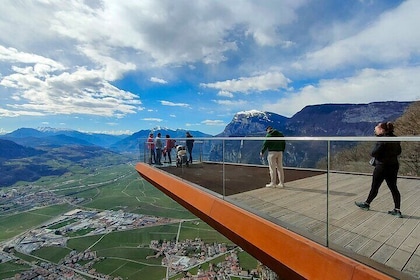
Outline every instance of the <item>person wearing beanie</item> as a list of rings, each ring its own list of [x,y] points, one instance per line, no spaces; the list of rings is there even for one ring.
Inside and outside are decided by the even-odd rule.
[[[373,164],[375,166],[372,177],[371,189],[365,202],[355,202],[356,205],[362,209],[369,210],[371,202],[376,198],[380,187],[385,180],[392,195],[394,203],[394,209],[389,211],[387,213],[402,218],[402,214],[400,210],[401,196],[397,186],[397,178],[399,167],[398,157],[402,152],[400,143],[399,141],[387,142],[381,141],[376,143],[370,155],[375,158]],[[390,122],[383,122],[376,125],[374,132],[377,137],[397,137],[394,133],[394,125]]]

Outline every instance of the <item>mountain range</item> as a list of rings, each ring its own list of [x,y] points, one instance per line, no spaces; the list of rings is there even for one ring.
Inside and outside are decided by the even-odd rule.
[[[49,174],[61,175],[69,171],[68,166],[75,164],[87,166],[86,160],[93,165],[99,164],[103,157],[111,158],[122,162],[128,158],[137,157],[143,153],[144,144],[150,132],[156,133],[160,131],[163,139],[167,133],[173,138],[185,138],[186,130],[180,129],[175,130],[157,127],[152,129],[141,130],[131,135],[116,135],[85,133],[73,130],[60,130],[52,128],[20,128],[8,134],[0,135],[0,187],[11,185],[20,180],[32,181]],[[270,125],[283,132],[284,136],[372,136],[374,126],[380,121],[393,121],[402,115],[407,108],[413,102],[375,102],[367,104],[327,104],[307,106],[290,118],[274,113],[251,110],[236,113],[231,121],[217,137],[264,136],[266,127]],[[288,147],[288,154],[284,163],[292,164],[291,160],[301,162],[300,166],[312,165],[321,155],[310,155],[296,144]],[[239,149],[237,143],[226,147],[224,158],[237,163],[238,154],[234,152]],[[220,144],[213,143],[206,145],[212,146],[209,159],[218,161],[222,158]],[[259,151],[259,146],[254,145],[243,152],[248,156],[247,162],[251,163],[260,158],[256,155]],[[210,138],[214,136],[198,131],[190,131],[195,138]],[[61,165],[51,165],[52,160],[58,162],[63,161]]]
[[[327,104],[307,106],[290,118],[285,117],[271,112],[251,111],[238,112],[224,130],[219,136],[229,137],[236,136],[249,136],[253,135],[258,136],[265,135],[265,128],[269,125],[283,132],[284,136],[371,136],[375,125],[379,122],[388,121],[393,121],[403,114],[406,109],[413,102],[376,102],[367,104]]]

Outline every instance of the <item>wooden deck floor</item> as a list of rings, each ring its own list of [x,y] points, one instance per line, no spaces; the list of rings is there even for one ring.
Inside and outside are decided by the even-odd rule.
[[[327,212],[327,174],[319,175],[287,182],[285,188],[259,188],[236,194],[230,195],[228,199],[262,214],[281,223],[289,224],[315,238],[326,241],[326,235],[330,247],[335,246],[368,261],[373,259],[375,264],[380,264],[385,270],[389,267],[401,272],[409,278],[420,279],[420,180],[412,179],[398,179],[398,184],[402,197],[402,220],[386,213],[393,208],[392,197],[385,183],[382,186],[377,197],[372,203],[369,211],[362,210],[355,206],[354,201],[364,201],[368,194],[372,176],[333,173],[329,173],[329,185],[328,216]]]

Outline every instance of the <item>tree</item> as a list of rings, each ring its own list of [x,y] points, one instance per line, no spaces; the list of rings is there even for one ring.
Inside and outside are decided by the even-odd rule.
[[[363,172],[370,173],[373,169],[368,163],[370,152],[372,148],[372,142],[364,142],[366,143],[361,143],[351,148],[342,150],[331,156],[330,160],[332,169],[336,170],[356,172]],[[397,119],[394,123],[395,129],[395,134],[398,136],[420,136],[420,101],[414,101],[407,109],[402,116]],[[420,176],[420,142],[401,142],[402,152],[399,160],[400,162],[400,169],[399,174],[406,176]],[[326,158],[317,163],[318,168],[326,168]]]
[[[400,136],[420,136],[420,101],[416,101],[407,108],[406,112],[399,118],[395,122],[395,133]],[[400,158],[400,165],[401,163],[400,173],[404,175],[415,176],[420,176],[420,142],[402,142],[402,154]]]

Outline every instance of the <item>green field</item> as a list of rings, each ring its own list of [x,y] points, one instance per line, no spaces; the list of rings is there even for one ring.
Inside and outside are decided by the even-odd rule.
[[[50,190],[60,196],[84,198],[83,202],[78,205],[55,205],[8,216],[0,217],[0,241],[6,240],[31,228],[36,228],[62,213],[78,208],[83,208],[101,210],[122,210],[126,212],[155,216],[174,218],[184,220],[184,222],[109,233],[104,235],[82,236],[91,229],[78,231],[76,236],[71,236],[67,244],[67,248],[53,247],[44,247],[33,252],[32,255],[58,264],[71,250],[82,252],[89,248],[96,253],[100,260],[93,266],[98,272],[114,276],[119,276],[125,279],[143,279],[144,275],[148,275],[147,279],[164,279],[166,272],[166,267],[161,266],[162,257],[155,258],[153,250],[149,249],[151,240],[170,240],[175,241],[180,224],[181,226],[179,240],[200,238],[207,243],[219,242],[233,245],[230,241],[171,199],[140,177],[131,164],[124,164],[115,166],[92,170],[90,174],[78,174],[62,176],[54,180],[51,176],[37,182],[41,188]],[[253,266],[257,262],[244,252],[244,267]],[[72,221],[62,221],[49,228],[53,230],[70,223]],[[29,256],[16,254],[24,259],[31,260]],[[12,271],[9,267],[6,271]]]
[[[166,267],[158,266],[145,265],[141,264],[141,263],[114,258],[107,258],[95,264],[94,268],[103,273],[108,275],[115,276],[119,276],[125,279],[147,279],[154,280],[152,279],[160,280],[165,278],[166,272]]]
[[[62,260],[65,256],[69,254],[71,250],[67,248],[57,247],[42,247],[42,248],[33,252],[32,255],[39,257],[39,258],[47,260],[54,263],[58,264],[60,260]]]
[[[148,248],[151,240],[175,240],[179,225],[177,224],[166,225],[112,233],[98,237],[89,236],[71,239],[68,243],[68,247],[79,251],[83,251],[96,243],[91,249],[96,251],[98,257],[104,257],[104,260],[98,263],[94,266],[99,272],[115,276],[118,275],[128,279],[134,279],[146,271],[148,271],[149,279],[162,279],[166,272],[166,268],[160,266],[162,257],[158,258],[145,258],[154,254],[154,252]],[[209,226],[203,222],[193,221],[182,222],[180,234],[180,240],[199,238],[208,243],[217,242],[223,242],[228,244],[232,244],[230,241]],[[247,259],[246,263],[250,263]],[[255,258],[254,263],[256,264]]]
[[[92,175],[83,177],[76,176],[76,177],[61,183],[59,187],[53,187],[58,184],[50,183],[51,188],[56,192],[65,195],[74,196],[85,199],[83,206],[90,208],[108,210],[122,210],[128,212],[156,216],[187,219],[194,218],[191,213],[143,179],[139,175],[132,165],[120,165],[113,168],[105,168],[101,170],[97,170]]]
[[[66,220],[61,222],[48,227],[48,229],[58,229],[67,225],[69,225],[75,222],[76,221],[78,220],[76,219],[68,219],[70,220]]]
[[[23,264],[19,264],[13,261],[11,261],[4,263],[0,263],[0,279],[10,278],[15,276],[16,273],[26,271],[28,268],[29,270],[29,265]]]
[[[18,214],[3,216],[0,217],[0,242],[4,241],[17,235],[27,230],[38,226],[50,220],[58,215],[68,211],[73,208],[68,205],[54,205],[47,207],[41,208],[30,211],[24,212]]]

